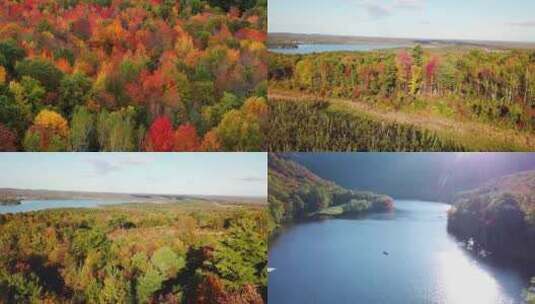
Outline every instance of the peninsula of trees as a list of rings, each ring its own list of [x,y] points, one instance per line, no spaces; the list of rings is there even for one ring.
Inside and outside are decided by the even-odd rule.
[[[274,221],[278,224],[311,218],[347,216],[364,214],[368,212],[381,212],[393,210],[393,199],[388,196],[367,192],[349,190],[316,175],[291,159],[290,155],[278,154],[269,154],[269,160],[268,199],[270,211]]]

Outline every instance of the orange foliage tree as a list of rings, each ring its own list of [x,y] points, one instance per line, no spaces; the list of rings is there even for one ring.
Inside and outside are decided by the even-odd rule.
[[[210,130],[212,131],[207,132],[204,137],[200,147],[201,152],[202,151],[210,152],[219,151],[221,148],[221,143],[219,139],[215,130]]]
[[[0,150],[1,152],[5,152],[16,151],[16,136],[14,132],[2,124],[0,122]]]
[[[200,147],[200,144],[196,129],[193,125],[189,124],[185,124],[178,127],[175,133],[174,138],[174,151],[187,151],[191,152],[194,151],[198,151]]]

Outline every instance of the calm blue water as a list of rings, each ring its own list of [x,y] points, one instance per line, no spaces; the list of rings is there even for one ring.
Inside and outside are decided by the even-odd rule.
[[[285,54],[307,54],[325,52],[348,51],[369,51],[382,49],[386,49],[397,48],[407,46],[396,44],[366,44],[361,44],[299,44],[297,49],[289,49],[277,48],[269,49],[269,51]]]
[[[66,208],[92,208],[105,205],[119,204],[123,203],[127,203],[127,201],[101,200],[28,200],[26,201],[22,201],[22,204],[18,205],[6,206],[0,206],[0,214],[13,213],[17,213],[33,211],[49,209]]]
[[[372,215],[363,219],[335,219],[294,225],[285,231],[270,244],[269,267],[277,269],[269,273],[268,303],[282,304],[319,303],[412,303],[438,303],[457,304],[483,303],[487,304],[502,303],[520,303],[522,291],[530,280],[511,267],[497,266],[487,260],[481,261],[465,251],[446,231],[448,205],[443,204],[413,201],[396,201],[396,213]]]

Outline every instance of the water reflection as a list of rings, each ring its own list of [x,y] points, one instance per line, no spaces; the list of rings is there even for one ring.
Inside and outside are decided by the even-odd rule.
[[[0,214],[13,213],[17,213],[34,211],[51,209],[74,208],[93,208],[105,205],[113,205],[127,203],[130,201],[126,200],[121,201],[115,200],[25,200],[20,204],[16,205],[0,206]]]
[[[358,51],[368,51],[386,49],[390,49],[403,47],[407,47],[407,45],[397,44],[362,43],[360,44],[300,44],[295,48],[270,48],[269,51],[277,53],[286,54],[308,54],[326,52]]]
[[[514,300],[507,296],[494,278],[488,273],[474,260],[469,258],[460,250],[452,250],[445,252],[439,252],[436,256],[439,267],[438,271],[440,283],[443,292],[441,303],[463,304],[466,303],[514,303]]]
[[[269,267],[277,270],[269,273],[268,299],[270,303],[416,303],[438,303],[469,304],[474,303],[497,304],[521,303],[522,290],[527,286],[528,278],[519,269],[512,266],[496,264],[491,258],[480,259],[467,252],[446,230],[446,214],[449,206],[437,203],[405,201],[397,202],[397,211],[393,214],[379,214],[360,219],[340,219],[294,225],[280,234],[270,245]]]

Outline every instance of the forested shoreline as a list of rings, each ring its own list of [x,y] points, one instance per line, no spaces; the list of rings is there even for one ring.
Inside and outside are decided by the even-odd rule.
[[[293,161],[289,155],[281,154],[269,154],[268,186],[268,199],[271,216],[276,224],[286,224],[301,220],[329,217],[360,215],[372,212],[387,212],[393,210],[394,203],[392,198],[385,195],[369,192],[348,190],[330,181],[324,179],[316,175],[303,166]]]
[[[447,231],[462,241],[473,242],[469,249],[478,253],[482,251],[496,258],[517,263],[527,270],[535,274],[535,217],[535,172],[529,171],[495,179],[478,188],[461,193],[453,200],[448,216]],[[524,293],[525,301],[530,304],[535,303],[535,276]]]
[[[0,303],[230,303],[266,303],[267,281],[267,238],[272,228],[264,206],[238,205],[217,206],[206,202],[173,204],[138,204],[92,209],[76,209],[54,210],[16,214],[0,215]]]
[[[535,52],[528,50],[503,50],[481,49],[462,50],[442,49],[424,49],[418,45],[410,49],[388,50],[365,52],[331,52],[301,55],[269,54],[269,72],[268,76],[270,89],[303,94],[303,100],[309,99],[310,94],[319,100],[333,98],[345,99],[363,103],[376,108],[416,114],[423,119],[443,118],[453,120],[471,121],[524,134],[531,142],[535,128]],[[284,113],[277,112],[271,118],[284,126]],[[332,143],[335,150],[340,150],[334,133]],[[433,147],[421,146],[420,151],[426,151]],[[330,124],[322,121],[322,128],[329,128]],[[447,152],[456,150],[445,147]],[[511,149],[517,149],[512,142]],[[323,147],[317,149],[331,150]],[[310,115],[311,119],[317,114]]]
[[[535,172],[529,171],[495,179],[476,189],[460,193],[454,200],[448,216],[448,231],[454,235],[464,240],[472,238],[477,247],[490,251],[494,255],[528,264],[535,264],[535,196],[533,190],[535,186]]]
[[[123,1],[101,0],[34,0],[10,1],[0,3],[0,151],[237,151],[258,151],[263,149],[263,129],[268,115],[265,100],[267,89],[267,63],[265,45],[267,22],[266,16],[267,4],[264,0],[219,1],[215,0],[148,1],[134,0]]]

